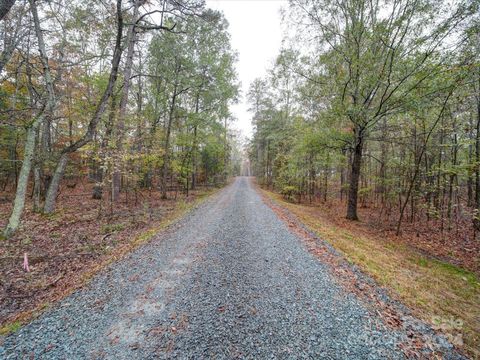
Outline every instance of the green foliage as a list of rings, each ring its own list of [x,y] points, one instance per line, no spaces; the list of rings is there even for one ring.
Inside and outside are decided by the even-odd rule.
[[[344,0],[334,4],[327,0],[291,2],[285,16],[297,25],[299,31],[290,37],[291,48],[282,49],[266,77],[253,81],[247,94],[254,130],[248,153],[253,170],[261,184],[282,192],[294,186],[300,198],[339,196],[344,199],[352,193],[365,205],[375,203],[382,209],[402,213],[399,218],[408,212],[412,220],[417,216],[427,219],[457,221],[478,222],[477,232],[480,224],[470,210],[464,211],[465,206],[480,206],[474,195],[474,179],[479,174],[478,161],[478,101],[479,52],[478,37],[478,4],[470,3],[452,5],[445,1],[429,1],[414,4],[406,1],[373,3],[368,1]],[[357,185],[352,184],[355,149],[360,149],[360,167]]]
[[[295,202],[300,192],[298,188],[294,186],[287,185],[282,188],[281,193],[285,199],[291,202]]]
[[[152,92],[155,105],[152,109],[154,119],[160,119],[164,129],[161,133],[155,130],[152,134],[152,138],[158,138],[162,148],[162,152],[167,160],[166,166],[175,174],[178,182],[186,187],[193,173],[207,182],[224,175],[229,168],[225,161],[229,159],[234,141],[225,126],[225,119],[230,117],[228,107],[236,98],[238,92],[234,67],[235,55],[230,47],[226,21],[219,13],[207,9],[202,20],[194,18],[176,24],[179,34],[161,33],[154,37],[149,48],[150,58],[148,65],[150,72],[160,75],[152,78],[149,84]]]
[[[0,327],[0,335],[5,336],[13,333],[17,331],[21,328],[22,324],[22,322],[20,321],[16,321],[14,322],[8,323]]]

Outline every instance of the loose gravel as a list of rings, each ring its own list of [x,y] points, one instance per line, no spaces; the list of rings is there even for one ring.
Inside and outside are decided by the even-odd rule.
[[[398,348],[407,335],[400,330],[393,330],[385,326],[378,314],[336,282],[328,267],[310,254],[301,242],[261,199],[246,177],[237,180],[174,226],[94,278],[90,285],[66,298],[40,317],[5,339],[0,349],[0,359],[211,359],[402,359],[406,357]],[[449,358],[462,358],[451,353]]]

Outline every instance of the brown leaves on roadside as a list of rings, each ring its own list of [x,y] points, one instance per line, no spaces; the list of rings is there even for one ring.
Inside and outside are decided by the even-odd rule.
[[[169,200],[162,200],[160,194],[154,191],[138,192],[138,198],[143,200],[135,202],[135,197],[131,196],[127,203],[123,197],[115,206],[111,214],[108,202],[91,199],[92,184],[86,184],[63,189],[58,199],[56,214],[48,216],[33,212],[29,203],[26,208],[21,227],[15,236],[7,241],[0,241],[0,309],[0,327],[8,322],[27,319],[37,310],[52,302],[62,298],[80,286],[97,271],[110,262],[126,253],[134,247],[133,241],[150,228],[154,227],[175,210],[178,203],[171,196]],[[11,208],[11,202],[0,202],[0,228],[6,224]],[[25,253],[28,254],[29,272],[24,271]],[[193,192],[186,201],[193,201],[199,192]],[[128,280],[134,282],[138,280],[138,276],[131,276]],[[0,193],[0,198],[10,196],[9,192]],[[183,196],[179,196],[177,200],[185,200]],[[148,210],[144,207],[148,202]]]
[[[404,324],[402,320],[402,313],[393,306],[384,302],[381,298],[374,284],[368,282],[351,269],[353,268],[339,255],[337,255],[327,248],[326,244],[318,239],[303,228],[303,227],[293,214],[275,203],[270,199],[263,195],[264,202],[284,221],[288,224],[289,229],[303,239],[309,252],[316,256],[324,263],[329,265],[331,272],[335,275],[335,279],[348,291],[356,294],[360,300],[361,298],[369,308],[376,313],[386,326],[392,329],[401,329]],[[421,334],[407,329],[409,335],[406,341],[399,344],[399,347],[407,358],[420,359],[427,358],[440,359],[434,351],[432,351],[426,355],[423,350],[428,349],[433,350],[429,346],[429,339]]]

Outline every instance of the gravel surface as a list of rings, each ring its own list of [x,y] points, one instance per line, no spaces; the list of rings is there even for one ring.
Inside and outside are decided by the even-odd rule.
[[[94,278],[90,285],[66,298],[31,323],[5,339],[0,349],[0,359],[161,359],[165,358],[194,359],[212,358],[287,359],[401,359],[405,357],[398,346],[408,334],[387,328],[377,314],[354,295],[338,285],[328,267],[309,254],[302,243],[260,198],[246,177],[237,180],[174,226]]]

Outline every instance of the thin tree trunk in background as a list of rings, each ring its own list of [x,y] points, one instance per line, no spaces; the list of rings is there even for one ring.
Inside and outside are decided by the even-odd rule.
[[[328,180],[329,174],[330,168],[329,170],[330,161],[330,157],[327,153],[327,166],[325,167],[324,182],[324,194],[323,199],[325,203],[327,202],[328,192]]]
[[[192,151],[192,168],[191,185],[190,190],[195,190],[197,183],[197,163],[196,159],[197,147],[196,141],[197,143],[197,124],[196,126],[195,124],[193,134],[194,132],[194,137]]]
[[[385,202],[386,198],[386,173],[387,151],[387,146],[386,141],[382,141],[380,145],[381,154],[380,155],[380,166],[379,175],[380,185],[378,191],[380,195],[380,199],[382,206]],[[384,116],[382,126],[382,139],[387,139],[387,125],[386,118]]]
[[[34,0],[30,0],[30,8],[34,22],[34,26],[39,48],[40,58],[42,64],[45,81],[45,85],[47,90],[47,111],[45,115],[45,119],[38,129],[37,140],[37,150],[34,157],[34,212],[40,211],[40,205],[42,189],[42,168],[47,153],[51,151],[51,124],[57,103],[54,88],[54,82],[52,74],[50,70],[48,55],[47,54],[36,3]]]
[[[480,70],[477,74],[478,79],[477,86],[478,86],[476,96],[475,94],[477,105],[476,133],[475,136],[475,204],[476,212],[473,223],[474,223],[474,228],[476,232],[480,231]]]
[[[402,203],[401,198],[399,198],[400,208],[400,213],[396,229],[396,236],[400,235],[400,231],[406,207],[409,201],[412,190],[417,180],[418,175],[423,156],[424,155],[430,138],[435,128],[442,118],[448,103],[448,101],[452,95],[453,91],[453,87],[444,100],[441,110],[437,118],[429,130],[424,140],[424,143],[419,154],[419,158],[415,160],[415,166],[413,175],[407,191],[406,198],[403,204]]]
[[[161,194],[162,199],[167,199],[167,191],[168,171],[170,155],[170,138],[171,130],[174,114],[176,104],[177,94],[177,85],[176,83],[174,90],[171,103],[167,122],[166,127],[166,132],[164,146],[164,156],[161,173],[161,188],[162,196]]]
[[[13,173],[14,183],[14,187],[15,189],[18,185],[18,154],[17,150],[19,138],[18,134],[17,134],[15,139],[15,143],[9,150],[11,160],[12,158],[13,164]]]
[[[345,173],[345,162],[342,162],[340,172],[340,200],[343,201],[344,194],[345,178],[346,178]],[[346,156],[346,151],[344,150],[342,150],[342,154],[345,158]]]
[[[35,212],[39,212],[41,208],[40,201],[41,203],[41,182],[42,182],[41,178],[40,167],[38,163],[35,163],[39,160],[35,159],[34,162],[34,168],[33,172],[34,176],[33,201],[34,199],[33,207],[33,211]]]
[[[469,142],[468,149],[468,162],[469,168],[467,172],[467,206],[472,207],[474,204],[473,183],[474,183],[473,178],[473,172],[471,168],[472,167],[473,159],[473,146],[471,142]],[[473,132],[473,119],[471,118],[469,122],[469,138],[471,141],[474,137]]]
[[[417,127],[417,121],[415,117],[412,132],[413,144],[412,144],[414,155],[414,164],[416,164],[416,160],[418,157],[418,152],[419,148],[418,144]],[[412,223],[414,222],[415,210],[415,198],[416,190],[417,192],[419,186],[417,182],[412,191],[412,194],[410,204],[410,222]]]
[[[266,151],[266,174],[267,188],[270,189],[270,142],[271,141],[267,140]]]
[[[451,228],[452,204],[453,200],[453,191],[454,185],[456,178],[456,171],[458,151],[458,140],[457,136],[456,121],[453,117],[453,136],[452,143],[453,141],[452,148],[452,170],[450,174],[449,181],[448,201],[447,206],[448,229],[450,230]]]
[[[308,200],[310,204],[313,202],[313,198],[315,194],[315,172],[313,160],[313,154],[311,151],[308,157],[308,190],[307,188],[308,194]]]
[[[480,231],[480,69],[477,68],[477,72],[476,74],[477,78],[475,83],[473,87],[476,104],[477,112],[475,140],[475,204],[475,212],[473,221],[474,233],[475,234]],[[477,33],[477,49],[476,53],[478,58],[480,54],[480,46],[478,43],[480,40],[480,33]],[[475,90],[475,84],[477,88]]]
[[[125,122],[129,93],[131,82],[131,77],[135,44],[137,36],[134,24],[138,18],[139,8],[143,1],[136,0],[134,3],[133,20],[127,35],[127,41],[128,45],[125,64],[123,73],[124,79],[121,97],[119,107],[119,112],[116,130],[116,149],[117,155],[122,153],[125,131]],[[112,193],[112,201],[116,202],[118,200],[121,186],[121,181],[122,171],[115,167],[112,177],[112,184],[113,188]],[[119,164],[122,164],[122,161],[118,161]]]
[[[224,122],[224,162],[223,181],[226,182],[227,180],[227,172],[228,154],[228,142],[227,135],[228,137],[227,121],[227,117],[225,117]]]
[[[142,117],[143,107],[143,83],[142,76],[139,76],[138,79],[137,105],[137,111],[136,115],[137,115],[136,146],[136,150],[141,153],[143,148],[142,139],[143,133],[142,129],[143,121]],[[142,55],[140,51],[139,56],[139,73],[143,73],[143,66]]]
[[[195,190],[196,185],[197,183],[196,179],[197,169],[197,160],[196,162],[197,156],[197,130],[198,126],[195,122],[193,134],[194,136],[193,140],[192,153],[192,167],[191,186],[191,190]],[[198,115],[199,109],[199,93],[197,92],[195,107],[195,114]]]
[[[112,134],[115,121],[116,112],[117,106],[116,95],[117,94],[113,93],[110,99],[110,111],[107,123],[105,127],[105,132],[104,136],[100,145],[101,159],[99,163],[94,165],[94,175],[96,183],[93,188],[92,198],[98,200],[102,199],[103,195],[103,189],[104,185],[103,182],[106,175],[105,166],[105,154],[107,151],[108,144]]]
[[[442,203],[443,192],[443,188],[441,180],[441,170],[443,162],[443,153],[442,155],[443,150],[440,150],[439,153],[438,157],[437,170],[437,175],[436,180],[437,178],[436,189],[434,199],[434,204],[437,209],[437,210],[441,208],[440,207]],[[443,130],[443,126],[441,126],[439,137],[439,141],[438,141],[440,149],[442,149],[443,145],[444,137]],[[443,120],[442,123],[443,125]]]

